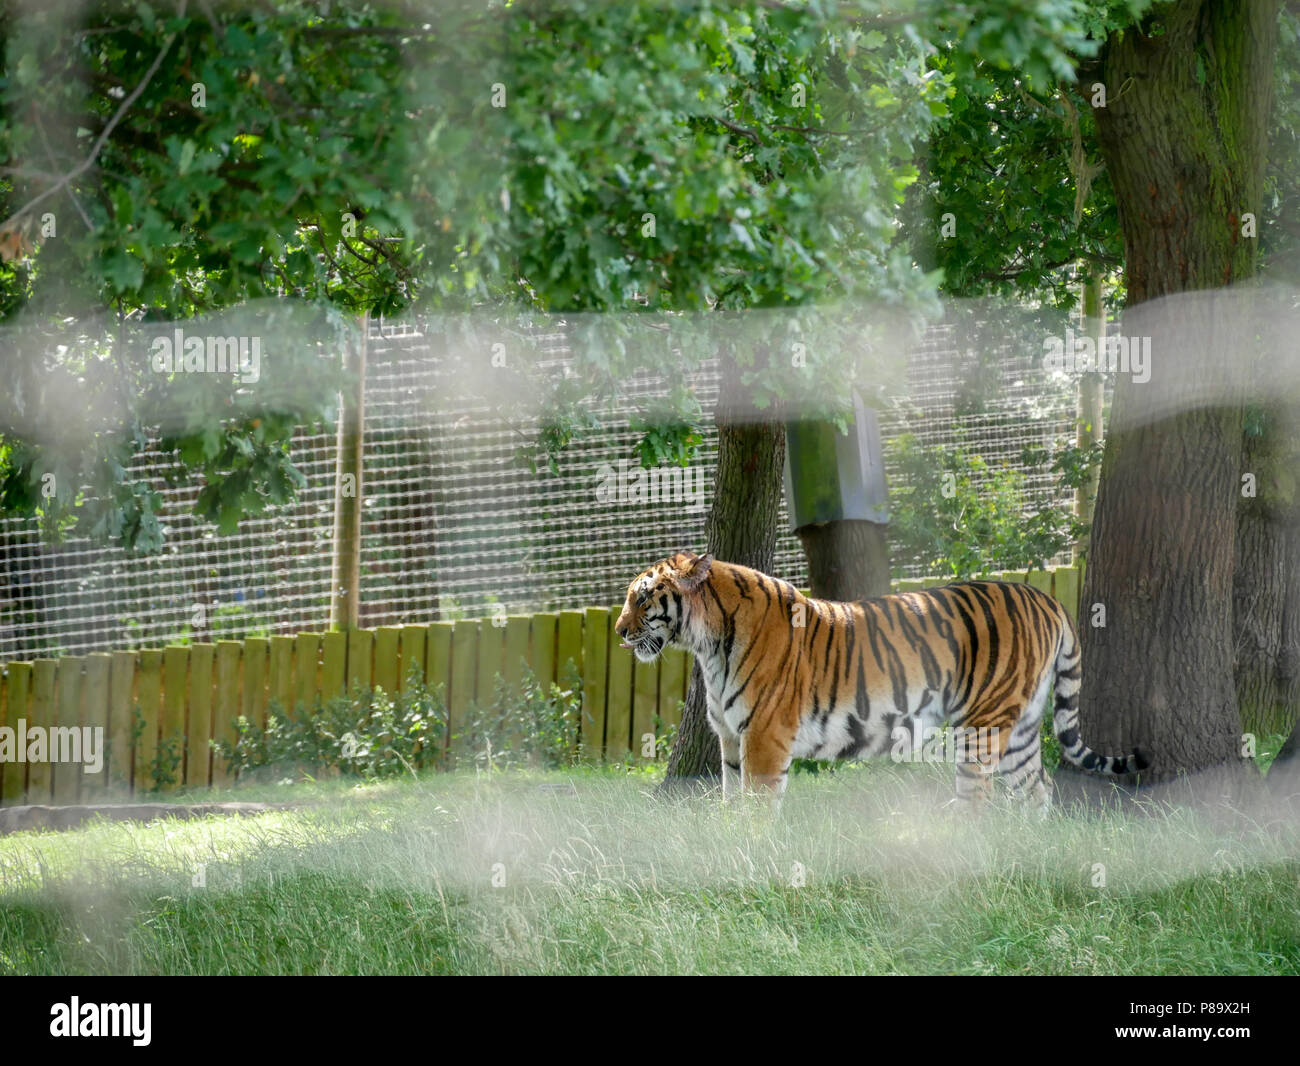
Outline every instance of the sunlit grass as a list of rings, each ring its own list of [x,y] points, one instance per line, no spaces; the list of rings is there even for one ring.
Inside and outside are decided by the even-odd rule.
[[[778,817],[754,807],[723,807],[716,799],[662,800],[648,775],[589,771],[566,774],[441,775],[361,788],[336,779],[305,790],[264,787],[257,798],[303,798],[304,807],[251,817],[148,824],[97,823],[66,834],[26,833],[0,838],[0,973],[1300,973],[1300,831],[1290,822],[1257,816],[1214,825],[1193,812],[1034,817],[1000,807],[973,821],[948,805],[952,777],[941,768],[886,767],[795,777]]]

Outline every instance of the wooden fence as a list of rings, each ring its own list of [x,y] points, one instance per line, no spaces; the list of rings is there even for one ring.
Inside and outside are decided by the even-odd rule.
[[[689,655],[669,648],[654,664],[644,664],[620,647],[612,628],[619,610],[601,607],[524,616],[260,638],[9,663],[0,680],[0,722],[13,748],[36,728],[103,727],[103,770],[87,774],[80,763],[24,760],[21,752],[7,752],[0,731],[0,803],[83,803],[152,789],[151,769],[165,744],[178,760],[170,788],[228,784],[231,778],[208,744],[214,738],[233,742],[239,716],[264,724],[269,705],[308,707],[359,685],[397,693],[415,670],[428,685],[444,685],[451,733],[457,732],[472,704],[490,701],[500,676],[517,688],[527,666],[542,682],[563,681],[575,670],[580,680],[584,713],[580,733],[586,752],[609,760],[642,759],[646,739],[676,725],[690,674]],[[1081,573],[1073,567],[997,576],[1007,580],[1024,580],[1057,596],[1077,618]],[[898,591],[923,588],[938,581],[899,581]]]

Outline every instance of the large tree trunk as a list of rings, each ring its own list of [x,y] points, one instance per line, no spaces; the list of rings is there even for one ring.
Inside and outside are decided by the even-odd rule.
[[[1266,0],[1183,0],[1156,8],[1146,24],[1153,37],[1131,30],[1109,39],[1103,63],[1108,105],[1095,111],[1102,150],[1115,192],[1126,252],[1128,304],[1123,334],[1153,337],[1149,382],[1119,374],[1107,441],[1084,593],[1082,733],[1095,750],[1121,753],[1141,745],[1153,761],[1144,783],[1217,767],[1241,767],[1240,726],[1233,674],[1233,576],[1242,438],[1239,355],[1244,335],[1233,333],[1237,300],[1205,291],[1246,279],[1254,273],[1255,241],[1242,236],[1242,214],[1259,211],[1278,7]],[[1093,628],[1095,604],[1106,609],[1105,627]],[[1150,303],[1179,292],[1183,298]]]
[[[862,520],[839,520],[803,526],[798,531],[808,562],[811,592],[814,597],[846,602],[884,595],[890,591],[890,572],[886,525]]]
[[[1296,408],[1286,398],[1253,407],[1247,421],[1242,472],[1253,477],[1257,497],[1244,500],[1238,517],[1235,583],[1236,684],[1244,732],[1260,743],[1280,732],[1290,735],[1269,770],[1266,782],[1274,796],[1300,803],[1300,521],[1300,502],[1297,498],[1297,471],[1300,461]],[[1282,381],[1275,394],[1285,397],[1287,382]],[[1260,375],[1266,382],[1275,375]]]
[[[1255,407],[1243,445],[1242,475],[1253,478],[1256,496],[1243,499],[1236,528],[1236,566],[1234,578],[1235,681],[1244,732],[1258,737],[1289,731],[1296,721],[1296,710],[1300,697],[1300,552],[1300,532],[1295,497],[1296,455],[1291,415],[1284,405]]]
[[[1300,805],[1300,721],[1298,721],[1268,771],[1267,782],[1270,794],[1276,799],[1292,805],[1293,809]]]
[[[771,573],[774,564],[783,481],[785,434],[783,422],[759,421],[759,413],[750,403],[733,359],[724,356],[719,399],[715,414],[719,443],[712,503],[706,526],[707,548],[716,558]],[[668,765],[667,778],[720,777],[720,743],[707,721],[704,683],[698,664],[693,670],[682,719]],[[769,410],[762,412],[764,419],[772,418],[775,413]]]

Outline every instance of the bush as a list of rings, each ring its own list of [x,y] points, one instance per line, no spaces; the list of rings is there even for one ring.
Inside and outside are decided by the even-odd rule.
[[[533,768],[556,769],[573,764],[579,749],[579,728],[581,720],[580,684],[576,677],[566,678],[566,688],[552,683],[546,690],[530,672],[525,678],[521,693],[513,696],[499,677],[492,705],[485,709],[471,708],[466,728],[452,740],[478,766],[488,768],[526,765]]]
[[[264,727],[241,716],[236,723],[237,739],[233,744],[214,740],[213,747],[232,772],[244,777],[260,770],[295,771],[315,775],[331,770],[371,779],[447,767],[448,714],[442,687],[429,689],[415,672],[398,694],[355,688],[351,694],[317,702],[309,714],[301,706],[291,715],[273,703]],[[451,737],[451,749],[477,764],[497,768],[524,765],[553,769],[570,764],[576,756],[580,703],[576,681],[564,688],[554,684],[545,689],[530,672],[517,693],[510,692],[500,680],[491,704],[484,709],[472,705],[463,728]]]

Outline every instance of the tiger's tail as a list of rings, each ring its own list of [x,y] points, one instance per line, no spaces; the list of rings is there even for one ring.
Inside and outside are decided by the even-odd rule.
[[[1081,681],[1081,655],[1080,644],[1072,622],[1062,608],[1061,613],[1065,623],[1056,663],[1055,696],[1053,720],[1053,730],[1060,744],[1061,754],[1068,762],[1085,770],[1105,775],[1123,775],[1137,772],[1147,768],[1151,763],[1141,749],[1135,748],[1129,756],[1108,756],[1097,753],[1084,744],[1079,735],[1078,724],[1078,697]]]

